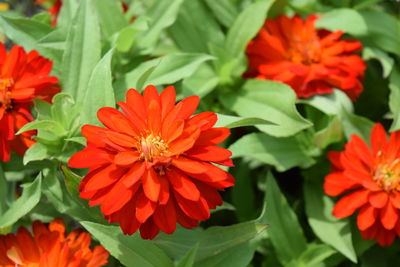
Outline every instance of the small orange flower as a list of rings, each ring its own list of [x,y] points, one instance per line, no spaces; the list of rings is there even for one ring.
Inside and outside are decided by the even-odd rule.
[[[267,19],[259,34],[248,44],[247,51],[249,63],[249,70],[244,76],[278,81],[288,84],[294,89],[299,98],[306,98],[314,95],[331,93],[334,88],[339,88],[348,94],[353,100],[362,92],[363,88],[360,81],[366,68],[362,59],[353,53],[361,49],[362,45],[357,41],[338,40],[343,36],[341,31],[332,32],[325,30],[316,30],[314,22],[318,19],[314,14],[303,21],[298,15],[291,18],[283,15],[275,19]]]
[[[21,266],[38,267],[97,267],[107,265],[109,254],[102,246],[97,246],[93,249],[90,249],[91,238],[89,234],[79,230],[75,230],[66,236],[64,223],[61,219],[56,219],[48,225],[42,223],[37,221],[33,223],[32,229],[33,235],[25,228],[21,227],[16,235],[11,234],[0,236],[0,266],[7,267]]]
[[[0,42],[0,140],[0,161],[8,161],[10,157],[10,152],[11,148],[21,156],[25,153],[26,149],[31,146],[34,142],[31,138],[35,131],[31,131],[25,132],[17,136],[14,134],[23,126],[34,119],[30,112],[34,98],[45,100],[50,102],[53,95],[59,91],[59,87],[56,85],[59,80],[55,77],[49,76],[52,66],[52,62],[40,56],[36,51],[32,51],[27,54],[22,47],[15,45],[7,55],[4,45]]]
[[[231,152],[216,145],[224,141],[230,134],[229,128],[212,128],[218,119],[214,112],[204,112],[193,116],[199,102],[199,97],[193,96],[187,98],[175,105],[176,98],[174,87],[168,87],[159,95],[155,86],[147,86],[142,97],[134,88],[127,91],[127,101],[118,103],[124,113],[109,107],[99,109],[98,118],[107,128],[88,125],[83,126],[82,134],[88,141],[87,148],[71,157],[69,166],[77,168],[91,168],[79,187],[81,198],[88,199],[91,206],[101,205],[101,210],[108,222],[119,222],[124,234],[133,234],[140,228],[141,238],[152,239],[161,231],[169,234],[174,232],[177,222],[186,228],[197,227],[198,221],[209,219],[211,210],[222,204],[222,199],[217,191],[234,185],[234,178],[214,164],[233,166],[230,158]]]
[[[382,246],[389,246],[394,240],[396,236],[400,236],[400,131],[392,132],[388,141],[384,128],[380,124],[376,124],[372,130],[369,147],[359,136],[353,135],[348,143],[347,143],[343,152],[330,152],[329,158],[333,166],[332,173],[326,176],[324,187],[326,194],[333,196],[345,194],[334,207],[333,215],[339,218],[344,218],[350,216],[358,210],[357,221],[358,226],[364,239],[374,239]]]

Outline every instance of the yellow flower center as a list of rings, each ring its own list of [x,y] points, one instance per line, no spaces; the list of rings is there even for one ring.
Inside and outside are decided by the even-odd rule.
[[[4,110],[8,110],[12,109],[11,90],[11,89],[14,84],[14,83],[13,79],[9,78],[10,79],[0,79],[0,108],[3,107],[6,109]]]
[[[158,136],[153,136],[155,135],[151,134],[146,137],[142,137],[140,141],[139,151],[142,159],[149,162],[153,162],[153,160],[157,157],[165,155],[166,152],[168,152],[168,144]]]
[[[383,189],[388,192],[393,190],[397,190],[400,191],[400,160],[399,158],[389,163],[379,163],[376,167],[373,176],[374,181]],[[380,157],[382,153],[380,153],[382,152],[378,153],[378,158]]]

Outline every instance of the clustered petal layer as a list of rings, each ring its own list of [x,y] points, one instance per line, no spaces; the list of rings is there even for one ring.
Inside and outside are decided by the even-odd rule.
[[[339,31],[332,32],[325,30],[317,30],[315,26],[316,16],[312,15],[304,21],[297,15],[291,18],[282,15],[275,19],[267,19],[263,27],[254,40],[250,41],[247,48],[247,54],[249,62],[249,70],[244,76],[278,81],[288,84],[293,88],[299,98],[306,98],[314,95],[331,93],[335,87],[341,89],[354,99],[362,92],[363,88],[360,81],[366,68],[362,59],[353,53],[361,49],[361,43],[357,41],[340,40],[343,32]]]
[[[126,101],[118,103],[123,113],[114,108],[103,108],[98,111],[98,118],[107,128],[88,125],[83,126],[82,133],[87,140],[87,148],[71,157],[69,166],[77,168],[91,168],[79,186],[81,198],[88,199],[91,206],[101,205],[101,211],[110,222],[118,222],[125,234],[134,234],[139,228],[142,238],[153,239],[160,230],[166,233],[174,233],[177,223],[187,228],[197,227],[199,221],[206,220],[210,215],[210,210],[223,203],[218,191],[234,185],[234,178],[214,164],[232,166],[231,152],[216,145],[224,141],[230,134],[229,128],[213,128],[218,116],[212,112],[204,112],[193,116],[200,99],[196,96],[189,97],[176,104],[175,90],[172,86],[168,87],[159,95],[155,86],[148,86],[142,95],[132,88],[127,92]]]
[[[38,267],[97,267],[107,265],[109,254],[102,246],[97,246],[93,249],[90,248],[91,238],[89,234],[79,230],[75,230],[66,236],[64,222],[59,219],[55,219],[48,226],[42,223],[37,221],[33,223],[32,229],[33,235],[25,228],[21,227],[16,235],[11,234],[0,236],[0,266],[7,267],[21,266]]]
[[[364,239],[375,239],[381,246],[388,246],[393,242],[396,236],[400,236],[400,131],[392,132],[388,140],[385,131],[381,124],[376,124],[372,130],[369,147],[359,136],[353,135],[342,152],[330,152],[329,157],[333,167],[332,171],[325,179],[324,189],[327,195],[334,196],[343,195],[334,207],[333,214],[338,218],[344,218],[353,214],[358,210],[357,220],[357,224]]]
[[[28,53],[21,47],[16,45],[12,48],[8,54],[3,44],[0,42],[0,140],[0,161],[9,161],[11,149],[15,150],[21,157],[29,146],[30,147],[34,142],[31,138],[35,131],[28,131],[16,136],[15,133],[26,124],[34,119],[30,113],[34,98],[41,99],[50,102],[53,95],[59,91],[59,87],[56,85],[59,80],[55,77],[49,76],[52,68],[52,62],[42,57],[34,50]]]

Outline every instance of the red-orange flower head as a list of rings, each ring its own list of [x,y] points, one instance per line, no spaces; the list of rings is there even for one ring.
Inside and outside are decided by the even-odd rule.
[[[48,226],[42,223],[37,221],[33,223],[32,229],[33,235],[25,228],[21,227],[16,235],[11,234],[0,236],[0,266],[7,267],[21,266],[44,267],[97,267],[107,265],[109,254],[102,246],[97,246],[93,249],[90,248],[91,238],[89,234],[77,229],[66,235],[63,221],[59,219],[55,219]]]
[[[247,49],[249,64],[249,70],[244,76],[278,81],[288,84],[293,88],[299,98],[306,98],[314,95],[331,93],[335,87],[345,91],[353,100],[364,90],[360,81],[366,68],[362,59],[353,53],[361,49],[362,45],[357,41],[338,40],[343,36],[341,31],[332,32],[325,30],[316,30],[314,22],[318,19],[314,14],[303,21],[299,16],[289,17],[282,15],[275,19],[267,19],[263,27],[259,32],[255,39],[249,42]]]
[[[126,102],[118,102],[123,113],[113,108],[103,108],[98,111],[98,118],[107,128],[86,125],[82,127],[82,134],[88,140],[87,148],[71,157],[69,166],[77,168],[90,168],[89,172],[82,181],[79,188],[81,198],[88,199],[91,206],[101,205],[101,211],[109,222],[119,222],[124,234],[132,234],[140,228],[141,238],[152,239],[161,231],[170,234],[174,232],[177,222],[185,228],[197,227],[198,221],[209,219],[210,210],[223,203],[218,191],[234,185],[234,180],[232,176],[215,165],[233,166],[230,158],[231,152],[217,145],[226,139],[230,133],[228,128],[212,128],[218,119],[214,112],[204,112],[193,116],[199,102],[199,97],[195,96],[188,97],[176,104],[175,87],[169,86],[159,95],[155,86],[147,86],[143,96],[133,89],[128,90]]]
[[[31,138],[35,131],[31,131],[25,132],[17,136],[15,134],[19,129],[27,123],[33,120],[30,110],[33,104],[33,98],[38,98],[43,100],[50,101],[53,95],[59,91],[57,84],[58,78],[49,76],[52,66],[52,62],[42,57],[35,51],[26,53],[22,47],[15,45],[7,55],[4,45],[0,42],[0,140],[0,161],[8,161],[10,157],[10,153],[11,149],[15,150],[21,157],[24,154],[27,148],[31,146],[34,142]]]
[[[333,196],[345,194],[334,207],[333,214],[338,218],[342,218],[350,216],[358,210],[357,223],[364,239],[375,239],[381,246],[389,246],[394,240],[396,235],[400,237],[400,131],[392,132],[388,141],[384,128],[380,124],[376,124],[372,130],[369,147],[359,136],[353,135],[342,152],[330,152],[329,157],[333,167],[332,173],[326,176],[324,187],[326,194]]]

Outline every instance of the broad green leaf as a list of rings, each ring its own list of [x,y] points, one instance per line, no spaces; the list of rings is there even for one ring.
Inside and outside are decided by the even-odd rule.
[[[164,1],[155,1],[145,14],[150,20],[149,25],[149,29],[138,37],[138,47],[141,48],[143,53],[147,53],[152,51],[161,35],[161,32],[166,28],[170,26],[175,22],[178,12],[183,0],[166,0]]]
[[[211,56],[203,54],[183,54],[171,54],[166,56],[162,58],[160,62],[154,69],[146,80],[145,85],[150,85],[172,84],[180,80],[189,76],[196,71],[200,64],[206,61],[214,59]]]
[[[167,55],[164,57],[155,59],[144,63],[130,73],[127,74],[125,80],[127,88],[134,88],[139,90],[143,89],[147,85],[153,85],[155,86],[163,84],[170,85],[189,76],[194,73],[199,66],[204,62],[213,59],[211,56],[203,54],[176,53]]]
[[[57,27],[63,28],[64,32],[66,28],[67,30],[73,22],[75,18],[75,16],[79,7],[80,0],[69,0],[67,1],[63,1],[59,16],[57,20]]]
[[[148,26],[146,18],[142,17],[140,17],[134,20],[136,21],[119,31],[116,39],[116,43],[115,43],[117,51],[124,53],[127,53],[134,45],[137,40],[137,36],[142,32],[148,30]]]
[[[203,63],[205,64],[201,64],[193,74],[183,80],[182,89],[182,93],[184,97],[193,95],[197,95],[201,97],[205,96],[215,89],[219,82],[219,78],[215,71],[210,64]]]
[[[0,216],[0,228],[2,228],[13,225],[16,222],[21,218],[30,212],[38,203],[41,197],[41,191],[42,177],[39,173],[39,176],[31,183],[22,185],[23,189],[24,187],[21,197],[11,204],[8,210]]]
[[[193,248],[189,250],[189,252],[185,255],[183,259],[179,261],[179,263],[175,266],[178,267],[192,267],[195,261],[195,259],[197,252],[198,248],[198,244],[196,244]]]
[[[368,30],[366,23],[360,13],[355,10],[346,8],[339,9],[333,9],[333,10],[323,14],[321,16],[316,22],[316,27],[334,31],[341,30],[341,31],[357,36],[362,36],[366,35]]]
[[[208,6],[213,12],[215,16],[224,26],[228,28],[231,27],[239,13],[238,9],[236,5],[233,1],[229,0],[217,0],[219,1],[211,0],[205,0],[205,1]]]
[[[215,126],[216,127],[223,127],[232,128],[248,126],[261,125],[272,124],[274,124],[266,120],[258,118],[243,118],[241,117],[228,115],[218,114],[218,120]]]
[[[374,59],[378,60],[381,64],[383,69],[383,77],[386,78],[388,77],[394,65],[394,59],[388,55],[388,54],[381,50],[375,47],[364,47],[363,52],[363,57],[365,60]]]
[[[322,190],[322,183],[315,181],[317,179],[312,179],[312,181],[307,181],[304,185],[304,193],[306,205],[306,212],[308,221],[314,232],[321,240],[327,244],[329,244],[353,262],[357,262],[357,258],[352,242],[352,237],[348,219],[337,219],[332,214],[334,204],[331,198],[325,195]],[[314,178],[322,179],[325,177],[311,177]]]
[[[71,195],[67,190],[65,185],[60,182],[59,172],[53,169],[49,170],[45,170],[42,172],[44,177],[43,182],[43,193],[45,194],[49,201],[60,213],[67,214],[72,217],[76,220],[81,221],[87,220],[100,222],[104,224],[105,220],[101,216],[98,208],[91,207],[87,204],[82,204],[84,200],[79,200]],[[72,182],[68,182],[68,185],[71,186]]]
[[[25,165],[32,161],[37,161],[47,159],[51,157],[51,153],[48,151],[46,146],[38,142],[28,148],[29,149],[25,152],[23,160],[23,164]]]
[[[379,11],[371,10],[367,10],[365,11],[360,11],[361,14],[367,25],[368,29],[368,40],[375,44],[381,49],[388,52],[394,53],[400,57],[400,40],[399,36],[400,30],[400,23],[399,19],[392,15],[388,13]]]
[[[234,205],[235,209],[235,214],[239,221],[241,222],[255,218],[256,204],[255,190],[252,183],[254,179],[251,174],[251,170],[248,165],[243,159],[238,164],[239,168],[235,168],[233,173],[232,173],[235,178],[235,186],[231,190],[232,201]]]
[[[196,261],[202,261],[208,258],[213,257],[218,255],[216,254],[221,254],[229,249],[249,241],[265,231],[268,225],[260,223],[250,222],[247,222],[229,226],[217,226],[209,228],[203,232],[200,236],[199,241],[199,247],[196,259]]]
[[[62,77],[63,92],[69,93],[72,96],[77,100],[81,99],[85,96],[90,76],[94,67],[100,59],[101,53],[101,46],[100,29],[96,13],[91,1],[81,1],[75,17],[69,29],[66,44],[66,49],[63,56],[62,73],[61,79]]]
[[[215,44],[219,46],[223,46],[224,40],[224,35],[218,23],[213,16],[212,16],[202,0],[192,0],[190,1],[184,1],[180,9],[176,22],[170,27],[168,31],[179,48],[186,52],[200,53],[210,53],[209,46],[211,44]],[[221,1],[213,1],[217,3]]]
[[[64,181],[66,185],[66,187],[71,196],[75,197],[79,197],[79,193],[78,188],[82,178],[71,171],[67,166],[63,165],[61,165],[61,170],[63,174],[64,178]]]
[[[98,239],[103,246],[116,258],[123,264],[126,266],[135,266],[148,267],[161,266],[166,267],[173,266],[173,263],[163,251],[149,241],[141,239],[138,235],[128,236],[123,234],[118,226],[99,224],[87,221],[80,222],[94,237]]]
[[[237,56],[244,53],[244,49],[247,44],[258,32],[264,23],[267,15],[267,12],[271,5],[273,4],[274,0],[261,0],[246,7],[239,15],[234,22],[232,26],[228,31],[226,40],[225,44],[225,48],[232,58],[239,57]]]
[[[3,15],[0,18],[0,25],[3,29],[7,37],[16,43],[23,46],[28,51],[36,48],[36,45],[39,40],[52,31],[52,28],[48,25],[31,19],[10,17]]]
[[[258,221],[270,224],[268,231],[268,235],[274,247],[278,257],[283,265],[300,258],[302,254],[307,248],[307,243],[303,232],[296,215],[287,202],[284,196],[280,190],[272,174],[268,172],[267,179],[267,187],[265,195],[265,210],[258,220]]]
[[[349,138],[352,134],[356,134],[360,136],[365,140],[369,140],[369,134],[373,124],[371,121],[364,117],[359,116],[353,113],[353,106],[351,101],[348,97],[343,91],[339,90],[335,90],[334,92],[328,95],[319,96],[315,96],[306,100],[303,100],[300,102],[308,104],[320,110],[326,114],[331,115],[337,115],[341,121],[346,138]]]
[[[97,112],[100,108],[105,107],[115,107],[115,102],[114,91],[112,83],[111,62],[113,51],[114,50],[110,50],[98,63],[95,67],[91,75],[86,93],[83,100],[83,104],[81,118],[81,123],[84,124],[99,125],[100,123],[97,118]]]
[[[390,82],[389,86],[390,90],[389,103],[390,111],[392,112],[393,116],[393,121],[390,130],[392,132],[400,129],[400,71],[396,68],[395,68],[390,77]]]
[[[324,261],[325,260],[329,257],[336,253],[336,251],[332,249],[332,248],[325,244],[310,244],[306,247],[308,248],[302,254],[299,259],[287,265],[289,267],[305,266],[310,267],[320,267],[325,266]]]
[[[311,123],[302,117],[298,112],[295,105],[296,101],[296,97],[294,91],[288,86],[282,83],[264,80],[249,79],[239,91],[221,94],[219,99],[226,108],[235,112],[242,117],[263,119],[272,123],[269,125],[258,125],[257,128],[273,136],[281,137],[294,135],[298,132],[311,126]]]
[[[17,135],[30,130],[41,130],[41,129],[49,131],[59,136],[64,136],[66,133],[65,129],[56,121],[52,120],[42,120],[38,121],[33,121],[27,124],[26,124],[16,133]]]
[[[123,14],[122,5],[120,1],[101,0],[94,0],[94,4],[98,13],[100,22],[101,28],[107,38],[111,37],[112,35],[128,25],[128,22]]]
[[[242,137],[230,146],[229,148],[232,152],[234,158],[240,157],[244,157],[260,161],[267,164],[273,165],[279,171],[285,171],[296,166],[300,166],[304,168],[308,167],[314,163],[314,160],[310,157],[308,152],[295,137],[286,137],[280,138],[274,137],[261,133],[252,133]]]
[[[341,141],[343,136],[343,130],[342,125],[338,117],[336,115],[329,123],[326,127],[315,133],[314,138],[316,146],[321,149],[324,149],[331,144],[337,142]]]

